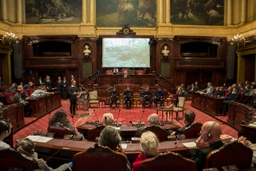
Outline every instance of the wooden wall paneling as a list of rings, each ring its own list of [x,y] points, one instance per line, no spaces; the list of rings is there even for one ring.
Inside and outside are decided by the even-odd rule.
[[[249,55],[243,56],[243,57],[245,60],[245,65],[246,67],[244,75],[245,80],[254,81],[256,80],[254,80],[255,76],[255,72],[252,71],[255,71],[255,60],[256,56],[255,54],[251,54]]]

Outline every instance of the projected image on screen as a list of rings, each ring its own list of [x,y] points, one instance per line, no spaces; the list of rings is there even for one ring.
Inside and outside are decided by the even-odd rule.
[[[148,44],[149,40],[149,38],[103,38],[103,54],[102,61],[103,67],[107,68],[111,67],[126,68],[146,68],[150,67],[150,45]]]

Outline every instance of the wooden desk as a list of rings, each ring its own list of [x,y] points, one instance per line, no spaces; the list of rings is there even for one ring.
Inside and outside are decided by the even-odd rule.
[[[0,109],[0,115],[1,115],[9,120],[13,127],[12,131],[15,132],[21,128],[25,125],[24,118],[24,105],[19,103],[20,104],[16,103],[4,107]]]
[[[35,150],[39,155],[39,157],[43,157],[45,160],[52,159],[56,159],[61,160],[67,162],[67,161],[71,161],[73,157],[77,152],[84,151],[91,147],[95,144],[94,142],[82,141],[78,141],[59,139],[53,139],[45,143],[43,143],[35,142]],[[169,141],[161,142],[159,145],[159,150],[160,152],[171,151],[176,152],[186,157],[190,157],[190,149],[189,149],[182,144],[184,142],[188,142],[195,141],[195,139],[188,139],[184,140],[177,141],[177,145],[175,145],[175,141]],[[127,147],[128,148],[124,149],[125,153],[130,161],[134,161],[139,153],[140,153],[140,144],[138,143],[133,143],[129,142],[127,143]]]
[[[166,123],[168,123],[168,120],[170,116],[170,112],[172,115],[172,121],[173,119],[173,108],[171,107],[157,107],[156,110],[157,115],[159,110],[160,111],[162,112],[162,121],[163,119],[164,112],[166,115]],[[168,114],[168,118],[167,116]]]
[[[29,105],[33,112],[32,115],[34,117],[40,117],[60,107],[61,107],[61,94],[62,93],[58,92],[54,94],[47,95],[43,97],[31,99],[28,99]]]
[[[202,111],[203,112],[213,116],[220,115],[221,115],[220,112],[219,112],[222,105],[223,100],[224,102],[224,97],[215,97],[203,94],[197,93],[192,93],[192,101],[191,106],[192,106]]]
[[[228,104],[228,118],[227,122],[233,127],[238,130],[240,130],[241,129],[240,124],[244,121],[248,123],[250,123],[252,119],[252,116],[255,116],[256,109],[242,103],[236,102],[232,102]]]
[[[131,140],[131,137],[134,137],[138,129],[139,128],[135,126],[123,125],[121,125],[120,129],[118,129],[120,134],[123,139],[126,139]],[[86,137],[88,131],[92,129],[96,128],[96,126],[92,124],[85,124],[83,125],[82,125],[78,127],[76,127],[78,131],[79,132],[81,133]],[[168,130],[177,130],[178,128],[178,127],[172,124],[166,124],[162,126],[159,126],[163,129]],[[145,126],[140,126],[142,127],[139,127],[141,129],[145,128]]]

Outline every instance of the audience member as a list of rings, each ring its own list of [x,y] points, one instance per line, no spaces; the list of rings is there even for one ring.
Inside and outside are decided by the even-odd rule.
[[[160,102],[160,106],[163,106],[164,102],[165,93],[164,92],[159,85],[157,89],[155,92],[155,98],[154,102],[156,106],[157,107],[158,107],[158,103]]]
[[[201,90],[200,89],[200,87],[197,81],[196,80],[194,85],[195,87],[195,91]]]
[[[250,92],[250,85],[245,85],[244,87],[244,91],[243,91],[245,95],[248,95]]]
[[[10,87],[8,88],[7,92],[11,92],[15,93],[16,89],[16,84],[15,83],[11,83]]]
[[[250,91],[248,95],[252,96],[254,93],[255,88],[256,90],[256,84],[251,84]]]
[[[113,102],[115,105],[117,109],[118,107],[117,101],[119,100],[119,95],[120,97],[118,90],[117,91],[115,86],[114,86],[112,91],[110,91],[110,96],[109,94],[110,100],[110,108],[112,109]]]
[[[30,116],[32,113],[32,111],[29,106],[28,101],[27,103],[26,99],[22,99],[21,93],[22,95],[23,91],[23,88],[20,84],[17,88],[17,90],[14,96],[13,97],[13,102],[16,103],[22,103],[24,106],[24,115],[26,116]]]
[[[238,142],[242,143],[243,144],[247,147],[252,149],[253,150],[253,154],[252,158],[251,167],[254,167],[254,165],[256,162],[256,144],[254,144],[250,141],[246,139],[248,138],[241,136],[238,138]]]
[[[195,118],[195,114],[194,112],[190,110],[186,110],[184,113],[184,124],[185,124],[184,126],[179,128],[175,131],[171,131],[170,129],[169,133],[172,135],[176,135],[176,136],[183,133],[184,130],[189,127],[194,123]]]
[[[237,92],[237,88],[235,87],[233,87],[232,91],[225,99],[222,104],[222,107],[220,108],[220,112],[222,116],[225,116],[227,111],[228,111],[228,103],[229,103],[235,100],[239,97],[239,93]]]
[[[6,143],[4,139],[10,135],[12,126],[11,127],[11,123],[9,121],[2,119],[0,119],[0,150],[2,150],[9,149],[11,144]]]
[[[205,168],[206,160],[207,155],[212,151],[221,147],[222,145],[223,147],[223,142],[221,141],[220,136],[222,133],[221,125],[216,122],[212,121],[208,121],[204,123],[200,132],[200,136],[196,141],[196,146],[197,148],[192,151],[192,155],[191,159],[194,160],[197,166],[197,170],[200,171],[202,171],[203,168]]]
[[[69,85],[68,81],[67,81],[65,76],[64,75],[63,80],[61,85],[62,97],[65,101],[68,97],[68,91]]]
[[[72,86],[72,82],[75,81],[74,75],[72,74],[70,79],[70,83]]]
[[[25,138],[17,141],[15,148],[17,151],[21,153],[23,157],[27,158],[29,160],[37,162],[39,169],[45,171],[62,171],[71,170],[72,166],[72,162],[70,162],[66,164],[64,164],[55,169],[52,168],[47,165],[46,161],[41,158],[38,159],[38,156],[36,152],[35,151],[35,147],[34,142],[27,138]]]
[[[77,133],[74,127],[69,121],[67,117],[66,111],[62,110],[58,110],[51,118],[48,123],[48,130],[49,132],[49,127],[52,126],[61,127],[71,131],[74,135],[77,135]]]
[[[24,85],[24,87],[23,85],[24,89],[33,89],[34,87],[33,82],[31,80],[29,83]]]
[[[37,98],[42,97],[48,94],[54,94],[54,92],[47,92],[45,86],[40,86],[35,90],[34,90],[32,94],[31,93],[30,98]]]
[[[72,118],[76,113],[76,106],[77,96],[79,91],[77,87],[76,86],[76,81],[74,81],[76,80],[72,81],[71,87],[69,88],[70,102],[70,111]]]
[[[110,125],[112,125],[114,122],[114,117],[112,113],[105,113],[104,115],[103,113],[102,120],[102,121],[105,126]]]
[[[142,107],[145,108],[145,103],[148,102],[149,102],[149,106],[151,109],[152,101],[152,94],[150,90],[149,91],[149,86],[146,86],[145,90],[142,92]]]
[[[149,131],[145,131],[147,132],[142,133],[140,140],[140,145],[141,151],[139,155],[138,155],[136,160],[133,164],[132,171],[139,171],[140,169],[140,165],[143,160],[154,157],[159,154],[157,148],[158,150],[159,141],[156,135],[153,133]]]
[[[123,94],[125,103],[126,105],[126,109],[131,109],[131,108],[133,101],[133,92],[131,91],[129,86],[127,86],[126,89]]]
[[[102,131],[99,138],[99,145],[103,146],[107,146],[108,147],[114,151],[115,151],[125,154],[122,148],[121,143],[122,138],[121,137],[119,133],[114,127],[110,126],[106,126]],[[130,164],[127,158],[127,170],[130,170]]]
[[[204,89],[200,91],[201,93],[208,94],[212,94],[213,92],[213,88],[211,82],[208,82],[207,84],[207,88]]]
[[[38,78],[37,85],[37,86],[41,86],[45,84],[44,83],[41,76]]]
[[[223,97],[224,95],[223,87],[222,86],[220,87],[216,87],[215,92],[213,94],[214,96],[219,97]]]

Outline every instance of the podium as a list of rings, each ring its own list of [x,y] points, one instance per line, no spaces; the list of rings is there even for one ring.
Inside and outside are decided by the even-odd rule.
[[[131,84],[131,79],[122,79],[122,84]]]

